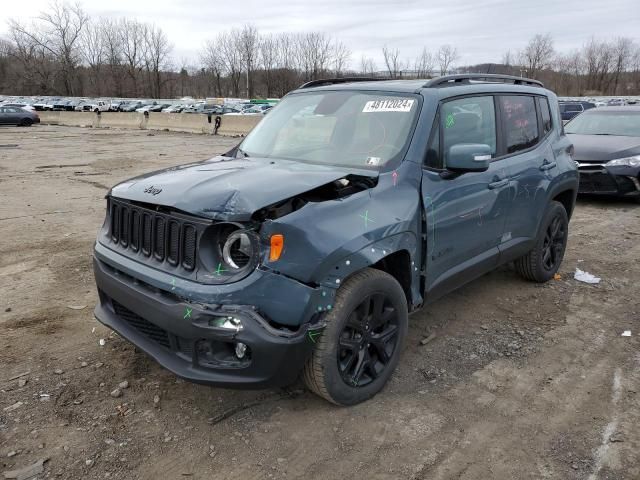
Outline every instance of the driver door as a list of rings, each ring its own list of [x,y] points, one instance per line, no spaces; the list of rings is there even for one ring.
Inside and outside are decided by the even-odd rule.
[[[502,240],[510,202],[509,177],[506,162],[494,159],[486,172],[455,173],[447,170],[448,150],[455,144],[484,144],[491,148],[493,159],[497,156],[497,132],[496,109],[493,96],[462,97],[440,104],[438,120],[432,132],[426,164],[423,173],[421,189],[427,234],[426,277],[427,299],[435,298],[481,275],[497,266],[499,255],[498,246]]]

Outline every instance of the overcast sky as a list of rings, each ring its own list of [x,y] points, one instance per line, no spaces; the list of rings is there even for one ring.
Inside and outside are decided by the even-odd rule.
[[[167,33],[173,46],[177,64],[183,56],[194,62],[204,41],[223,30],[252,23],[263,33],[323,31],[343,41],[353,52],[351,64],[357,68],[363,54],[374,58],[382,70],[381,48],[385,43],[400,50],[403,59],[414,59],[424,46],[432,50],[445,43],[455,45],[461,56],[459,65],[499,61],[506,50],[517,51],[536,33],[552,33],[557,50],[568,51],[578,48],[592,35],[601,38],[628,36],[640,42],[640,0],[455,0],[435,2],[412,0],[251,0],[216,1],[197,0],[83,0],[82,4],[91,16],[126,17],[157,24]],[[27,21],[48,7],[48,0],[0,0],[0,34],[6,33],[8,18]]]

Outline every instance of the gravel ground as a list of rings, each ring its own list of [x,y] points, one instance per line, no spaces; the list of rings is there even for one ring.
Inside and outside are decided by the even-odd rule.
[[[231,147],[238,139],[171,133],[41,126],[0,129],[0,418],[0,471],[12,471],[45,460],[42,478],[195,479],[275,478],[466,479],[640,479],[640,206],[624,201],[580,199],[570,226],[569,247],[558,279],[541,286],[521,280],[509,266],[491,273],[411,316],[408,342],[397,372],[385,390],[372,400],[352,408],[338,408],[312,395],[300,383],[283,390],[233,391],[190,384],[176,378],[92,318],[96,297],[91,266],[91,248],[104,216],[104,193],[116,182],[146,171],[208,158]],[[603,278],[599,285],[588,285],[572,279],[576,266]],[[433,333],[436,338],[423,346],[420,341]],[[620,335],[631,329],[631,338]]]

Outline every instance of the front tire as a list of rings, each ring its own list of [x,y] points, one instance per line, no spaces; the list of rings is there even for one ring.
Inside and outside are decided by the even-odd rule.
[[[344,406],[357,404],[371,398],[383,388],[397,366],[408,328],[408,313],[406,296],[400,284],[390,275],[382,271],[368,268],[349,278],[337,292],[334,306],[325,317],[327,326],[318,340],[313,353],[303,370],[303,378],[308,388],[318,395],[335,404]]]
[[[564,207],[560,202],[551,201],[542,220],[534,247],[525,255],[515,261],[515,266],[518,273],[527,280],[543,283],[551,279],[557,272],[561,264],[566,248],[568,236],[568,216]]]
[[[25,118],[21,120],[20,125],[21,126],[25,127],[29,127],[33,124],[33,120],[32,120],[29,118]]]

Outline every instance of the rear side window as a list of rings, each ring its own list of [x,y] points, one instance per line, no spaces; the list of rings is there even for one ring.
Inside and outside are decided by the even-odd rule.
[[[541,115],[543,131],[543,135],[545,135],[552,130],[552,122],[549,104],[546,97],[538,97],[538,107],[540,111]]]
[[[536,145],[539,140],[539,132],[537,120],[537,115],[533,96],[517,95],[513,96],[500,96],[499,99],[502,112],[506,151],[509,154],[528,149]]]
[[[444,158],[444,167],[446,167],[449,149],[455,144],[486,144],[491,148],[492,156],[496,155],[496,120],[493,96],[480,96],[478,97],[467,97],[446,102],[442,106],[440,117],[440,125],[442,141],[442,151]]]

